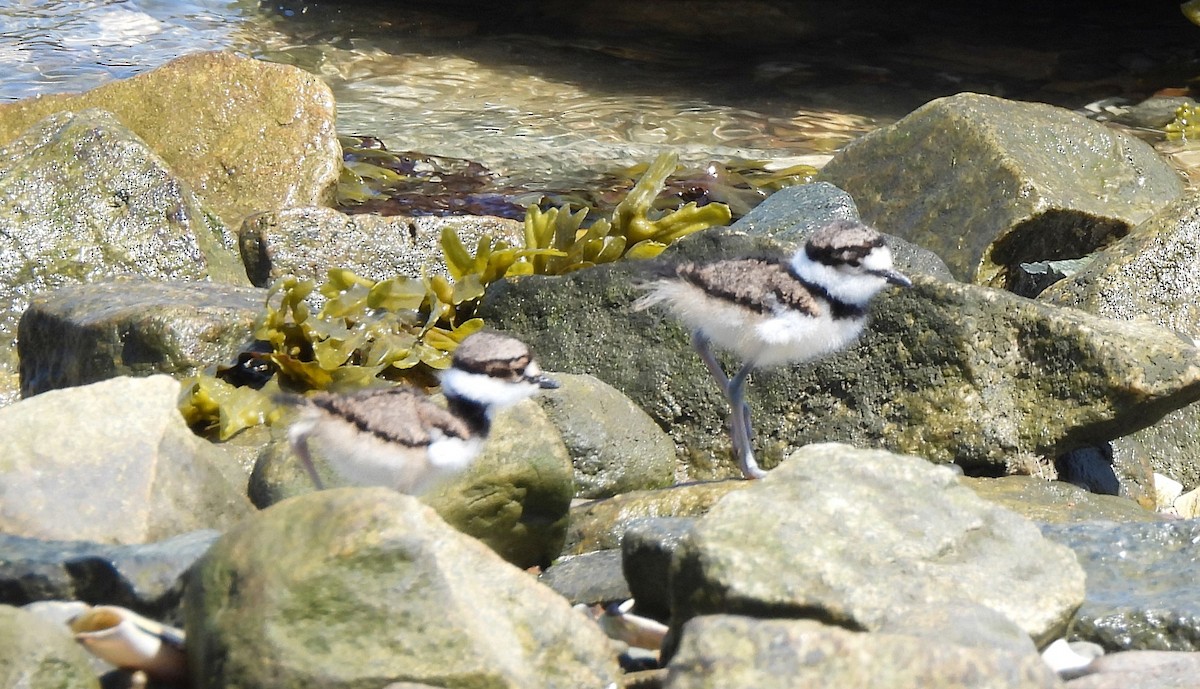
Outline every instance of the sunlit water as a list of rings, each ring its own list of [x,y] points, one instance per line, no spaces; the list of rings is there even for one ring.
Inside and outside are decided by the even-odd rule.
[[[51,92],[78,91],[154,68],[184,53],[222,49],[297,66],[321,76],[332,87],[339,105],[339,132],[379,136],[391,149],[479,160],[510,185],[563,187],[584,182],[600,172],[648,160],[664,149],[676,150],[687,164],[743,159],[775,161],[776,165],[820,161],[853,138],[890,121],[931,98],[965,89],[1079,107],[1093,97],[1144,87],[1128,77],[1142,59],[1157,65],[1171,58],[1159,37],[1150,51],[1112,45],[1111,35],[1078,43],[1101,57],[1064,46],[1014,47],[974,25],[956,29],[959,11],[918,20],[914,29],[897,38],[892,15],[875,16],[876,24],[844,18],[788,48],[749,50],[756,41],[730,41],[651,34],[590,36],[588,27],[565,32],[554,19],[501,26],[468,12],[437,15],[404,3],[261,3],[250,0],[124,0],[90,1],[0,0],[0,102]],[[1076,38],[1039,14],[1028,20],[1057,31],[1060,42]],[[1095,83],[1103,71],[1123,72],[1109,84]],[[1064,76],[1093,88],[1062,87]],[[785,17],[806,5],[781,3]],[[958,34],[929,34],[947,27]],[[584,13],[599,6],[582,2]],[[882,41],[898,41],[882,51]]]

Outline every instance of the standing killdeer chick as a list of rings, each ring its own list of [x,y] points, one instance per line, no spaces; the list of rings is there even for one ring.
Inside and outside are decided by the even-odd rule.
[[[410,387],[370,389],[348,394],[318,393],[305,400],[305,408],[288,433],[291,448],[304,464],[318,490],[324,488],[309,453],[308,439],[318,437],[325,457],[338,474],[354,484],[388,486],[404,493],[419,494],[445,478],[465,470],[480,452],[496,411],[532,396],[538,389],[559,387],[557,382],[543,374],[524,342],[497,333],[483,332],[466,337],[454,352],[451,367],[441,374],[441,387],[447,402],[445,409],[434,402],[421,391]]]
[[[689,262],[670,267],[668,275],[644,285],[650,291],[633,305],[638,311],[661,303],[693,330],[692,343],[723,391],[731,407],[730,433],[734,451],[745,478],[761,478],[764,474],[753,457],[749,411],[744,398],[744,387],[750,371],[756,367],[811,361],[840,350],[854,341],[866,326],[868,302],[888,284],[911,287],[911,280],[893,268],[892,254],[877,231],[859,222],[838,220],[817,231],[789,261],[782,258],[738,258],[699,264]],[[732,378],[728,377],[710,348],[710,342],[737,355],[744,362]]]

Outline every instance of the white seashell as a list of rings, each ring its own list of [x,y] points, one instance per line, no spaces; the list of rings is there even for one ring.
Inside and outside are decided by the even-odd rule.
[[[149,678],[167,681],[180,681],[186,678],[186,656],[184,652],[184,634],[182,630],[164,625],[117,606],[95,606],[71,619],[69,625],[75,636],[76,641],[92,654],[118,668],[143,671]]]
[[[1092,644],[1069,644],[1065,639],[1059,638],[1044,649],[1041,655],[1044,661],[1049,667],[1063,678],[1068,679],[1082,676],[1089,673],[1089,667],[1098,656],[1103,654],[1103,649]]]
[[[634,603],[632,598],[621,603],[609,606],[599,618],[598,622],[602,630],[611,638],[619,640],[633,647],[655,650],[659,650],[668,630],[667,626],[655,620],[630,613]]]

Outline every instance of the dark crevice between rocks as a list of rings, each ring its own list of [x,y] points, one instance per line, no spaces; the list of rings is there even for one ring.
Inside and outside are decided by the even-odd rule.
[[[1086,257],[1129,234],[1131,227],[1123,221],[1100,217],[1072,210],[1053,209],[1040,214],[1017,225],[995,243],[983,263],[996,266],[999,271],[994,284],[1023,297],[1032,298],[1058,280],[1068,275],[1067,270],[1076,269],[1080,266],[1070,262]]]

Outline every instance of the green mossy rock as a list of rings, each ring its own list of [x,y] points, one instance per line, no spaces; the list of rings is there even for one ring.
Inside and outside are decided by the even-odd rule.
[[[1054,307],[997,290],[916,276],[914,289],[883,292],[872,307],[873,322],[858,345],[816,364],[763,370],[753,373],[748,389],[760,461],[767,469],[798,448],[812,442],[839,441],[918,455],[936,462],[956,462],[973,471],[989,474],[1028,473],[1041,461],[1083,445],[1104,442],[1148,426],[1200,398],[1200,351],[1167,331],[1151,325],[1102,319],[1077,310]],[[635,284],[642,276],[636,263],[586,270],[555,278],[534,277],[497,283],[491,287],[478,313],[492,325],[526,341],[550,370],[592,374],[627,394],[671,434],[683,459],[682,473],[692,478],[735,476],[726,428],[727,404],[692,348],[686,331],[659,311],[633,312],[630,307],[640,293]]]
[[[603,689],[616,685],[618,672],[608,641],[596,625],[528,573],[502,560],[490,549],[445,524],[428,505],[385,488],[341,488],[299,496],[274,505],[225,533],[193,571],[184,598],[189,663],[196,689],[238,687],[264,689],[318,686],[330,689],[383,686],[403,682],[462,689],[507,688]]]
[[[159,68],[125,80],[110,83],[81,94],[46,95],[0,106],[0,145],[6,145],[38,120],[55,113],[95,108],[108,110],[159,154],[228,226],[235,227],[246,214],[283,207],[331,204],[341,166],[341,148],[335,133],[336,108],[332,93],[320,78],[295,67],[241,57],[225,51],[185,55]],[[86,170],[92,175],[99,167]]]
[[[939,253],[958,279],[996,287],[1008,286],[1010,270],[1020,263],[1082,256],[1127,234],[1132,227],[1184,193],[1180,177],[1148,144],[1064,109],[1040,103],[1022,103],[970,92],[933,100],[892,125],[869,133],[844,148],[822,170],[817,179],[835,184],[853,197],[864,221]]]

